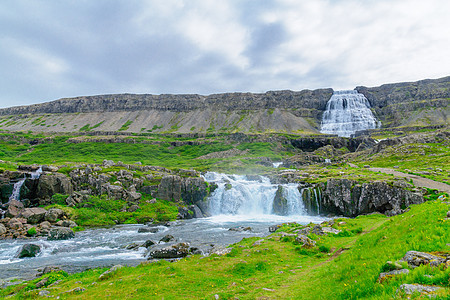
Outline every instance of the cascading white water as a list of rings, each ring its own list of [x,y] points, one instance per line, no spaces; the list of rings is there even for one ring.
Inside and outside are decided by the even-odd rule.
[[[14,185],[12,193],[9,198],[9,201],[14,200],[20,200],[20,191],[22,187],[25,182],[26,178],[26,176],[23,176],[25,177],[21,179],[17,182]],[[31,173],[31,179],[38,179],[42,173],[42,167],[39,167],[37,170]]]
[[[335,91],[328,102],[322,119],[321,132],[329,134],[335,134],[342,137],[349,137],[357,131],[377,128],[378,122],[370,109],[370,104],[366,97],[355,90],[348,90],[344,91]]]
[[[254,216],[259,215],[271,215],[273,211],[273,204],[279,185],[272,184],[267,177],[259,176],[259,180],[255,179],[250,179],[245,176],[239,175],[229,175],[209,172],[204,175],[206,182],[215,183],[219,186],[211,195],[209,201],[209,207],[211,215],[221,215],[221,214]],[[281,191],[282,195],[287,201],[287,215],[306,215],[304,206],[301,195],[296,184],[283,184]]]

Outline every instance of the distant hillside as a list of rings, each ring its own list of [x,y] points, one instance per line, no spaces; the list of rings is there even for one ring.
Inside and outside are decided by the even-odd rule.
[[[233,93],[215,94],[207,96],[197,95],[148,95],[124,94],[89,96],[61,99],[46,103],[0,109],[0,129],[11,131],[68,132],[99,131],[112,131],[142,133],[198,133],[229,133],[234,132],[257,133],[280,132],[302,134],[319,134],[321,119],[327,102],[333,93],[332,89],[296,91],[271,91],[264,93]],[[384,127],[444,124],[448,123],[450,94],[450,76],[445,78],[407,83],[388,84],[373,88],[359,87],[355,88],[368,98],[377,117],[381,120]]]

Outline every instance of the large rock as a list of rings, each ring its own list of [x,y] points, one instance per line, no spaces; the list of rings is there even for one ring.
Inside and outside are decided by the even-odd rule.
[[[407,262],[410,267],[414,268],[423,265],[439,266],[441,264],[445,264],[447,259],[444,257],[438,256],[431,254],[423,252],[415,251],[408,251],[402,259],[401,261],[403,261]]]
[[[286,197],[284,195],[284,190],[283,186],[279,185],[275,195],[275,197],[273,201],[272,212],[275,214],[279,215],[283,215],[283,216],[288,214],[288,201]]]
[[[39,245],[33,244],[25,244],[21,249],[17,255],[18,258],[34,257],[38,254],[40,253],[41,249]]]
[[[6,233],[7,231],[6,227],[1,223],[0,224],[0,235],[2,235]]]
[[[374,212],[378,212],[390,215],[395,215],[403,212],[405,208],[412,204],[419,204],[424,202],[423,194],[415,193],[402,188],[392,186],[385,182],[381,181],[376,181],[362,184],[356,181],[345,179],[329,179],[326,184],[326,188],[323,192],[322,202],[320,205],[321,213],[332,213],[338,215],[350,216],[353,217],[362,214],[366,214]]]
[[[20,216],[26,219],[29,224],[35,224],[39,223],[44,220],[44,218],[47,212],[44,208],[36,207],[32,208],[25,208],[20,214]]]
[[[189,243],[179,243],[173,245],[164,247],[150,251],[149,255],[149,259],[162,259],[181,258],[187,256],[189,253],[190,247]]]
[[[58,228],[54,228],[49,232],[48,239],[49,240],[64,240],[72,238],[76,237],[75,236],[75,234],[70,228],[66,227],[56,227]]]
[[[57,173],[53,174],[42,174],[38,181],[37,188],[37,192],[36,194],[38,198],[45,198],[43,199],[50,198],[55,194],[72,194],[73,190],[72,184],[69,178],[63,174]]]
[[[300,234],[296,237],[295,241],[302,246],[306,248],[310,248],[315,247],[316,243],[316,242],[304,235]]]
[[[124,190],[122,186],[118,185],[112,185],[108,183],[102,186],[102,193],[107,193],[108,197],[112,199],[119,200],[124,198]]]
[[[11,200],[8,205],[8,209],[5,215],[7,217],[13,218],[19,215],[20,213],[24,208],[24,206],[22,202],[15,200]]]
[[[64,216],[64,211],[60,209],[54,208],[50,208],[45,214],[45,220],[53,223],[60,219]]]

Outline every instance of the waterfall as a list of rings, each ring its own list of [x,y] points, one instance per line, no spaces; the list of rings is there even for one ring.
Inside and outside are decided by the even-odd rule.
[[[209,172],[204,175],[204,178],[207,182],[219,185],[209,198],[209,210],[212,215],[219,215],[223,214],[234,215],[273,215],[274,203],[277,191],[281,185],[281,202],[285,201],[285,207],[288,215],[306,215],[301,195],[296,184],[286,184],[278,185],[270,183],[269,178],[261,176],[251,179],[246,176],[238,175],[229,175]]]
[[[366,97],[355,90],[349,90],[347,91],[335,91],[327,103],[326,110],[323,115],[321,129],[321,133],[334,134],[343,137],[349,137],[357,131],[377,128],[378,122],[370,109],[370,104]]]
[[[9,197],[9,201],[14,200],[20,200],[20,191],[26,179],[26,175],[24,175],[24,177],[14,184],[13,190],[11,196]],[[32,180],[33,179],[39,179],[39,178],[42,173],[42,167],[39,167],[36,171],[32,172],[30,176]]]

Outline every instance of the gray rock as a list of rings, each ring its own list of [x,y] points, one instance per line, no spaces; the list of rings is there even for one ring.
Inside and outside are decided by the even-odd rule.
[[[271,225],[273,226],[269,226],[269,232],[270,232],[272,233],[277,231],[280,226],[278,225]]]
[[[140,227],[138,230],[138,233],[156,233],[160,230],[156,227],[152,226],[148,226],[144,227]]]
[[[321,226],[320,225],[316,225],[311,229],[311,233],[317,235],[322,236],[327,234],[323,231]]]
[[[21,249],[17,255],[18,259],[19,258],[35,257],[40,253],[41,249],[40,246],[35,244],[24,244]]]
[[[415,251],[408,251],[405,255],[401,260],[402,261],[406,261],[410,267],[414,268],[423,265],[439,266],[441,264],[445,264],[446,260],[446,258],[445,258],[427,253],[423,252]]]
[[[178,243],[173,245],[152,250],[149,254],[149,259],[162,259],[179,258],[187,256],[190,252],[190,247],[189,243]]]
[[[108,270],[103,273],[99,276],[98,280],[105,280],[113,276],[119,269],[123,268],[123,266],[121,265],[115,265]]]
[[[127,202],[137,203],[141,200],[142,196],[140,193],[133,191],[132,192],[128,191],[126,194],[126,198],[125,198]]]
[[[37,198],[51,198],[55,194],[59,194],[70,195],[73,191],[73,187],[71,182],[69,178],[63,174],[59,173],[55,173],[53,174],[43,174],[39,177],[36,194]]]
[[[8,208],[6,213],[5,216],[8,217],[12,218],[17,217],[24,208],[24,206],[22,202],[15,200],[11,200],[8,205]]]
[[[7,226],[11,229],[19,229],[23,227],[23,223],[17,218],[12,218],[8,221]]]
[[[407,269],[402,269],[398,270],[394,270],[389,272],[380,273],[378,280],[378,282],[381,282],[393,276],[405,274],[409,274],[410,271]]]
[[[45,214],[45,219],[46,221],[54,223],[55,222],[59,219],[61,219],[64,215],[64,211],[60,209],[54,208],[50,208]]]
[[[310,248],[315,247],[316,243],[316,242],[312,240],[308,237],[304,235],[300,234],[296,236],[296,242],[306,248]]]
[[[105,168],[111,167],[115,165],[114,161],[110,160],[106,160],[105,158],[102,163],[103,167],[107,167]]]
[[[44,208],[36,207],[32,208],[25,208],[20,214],[20,216],[26,219],[29,224],[35,224],[39,223],[44,220],[44,218],[47,212]]]
[[[54,228],[50,231],[48,236],[48,240],[63,240],[70,239],[75,237],[75,234],[70,228],[66,227],[57,227],[59,228]]]
[[[156,243],[151,240],[148,240],[144,242],[141,246],[142,247],[148,248],[156,244]]]
[[[273,201],[272,211],[274,214],[281,215],[287,215],[288,211],[288,202],[286,197],[285,197],[283,192],[284,190],[283,186],[279,185],[275,195],[275,197]]]
[[[36,284],[36,288],[39,288],[37,289],[44,287],[47,283],[49,279],[47,276],[46,278],[44,278],[38,282]]]
[[[244,231],[250,231],[252,230],[251,227],[240,226],[238,227],[229,228],[229,231],[243,232]]]
[[[130,212],[134,212],[138,210],[139,209],[141,208],[137,205],[131,205],[128,209],[127,211]]]
[[[405,294],[410,295],[417,292],[417,293],[424,294],[433,294],[442,289],[441,287],[433,286],[429,286],[417,284],[402,284],[396,292],[403,291]]]
[[[6,233],[7,231],[6,227],[1,223],[0,224],[0,235],[2,235]]]
[[[174,240],[175,238],[171,235],[167,235],[165,236],[162,238],[161,238],[160,242],[168,243],[169,242]]]
[[[49,291],[45,290],[40,290],[38,294],[38,296],[43,297],[45,297],[49,295],[50,293]]]
[[[322,227],[322,231],[325,233],[328,233],[337,234],[341,232],[342,231],[331,227]]]

